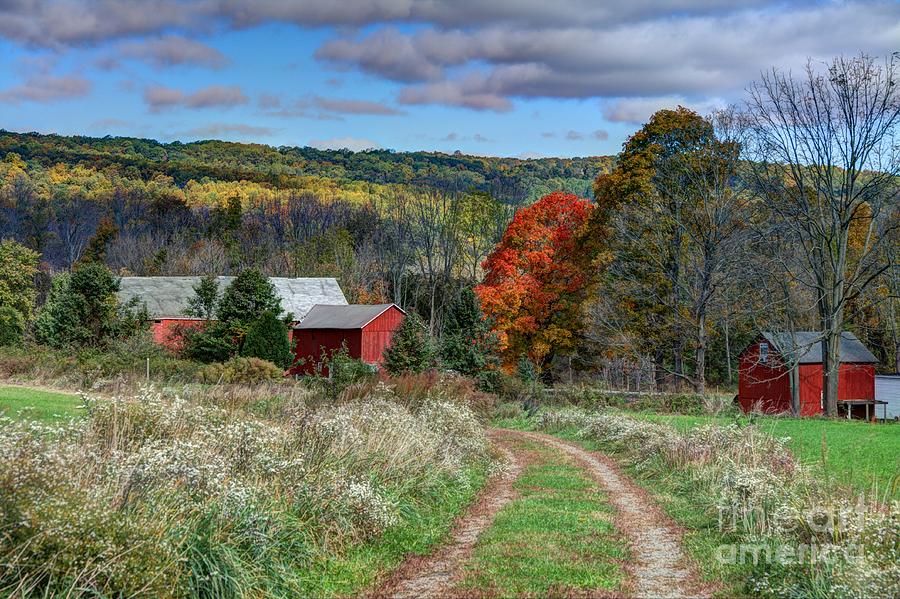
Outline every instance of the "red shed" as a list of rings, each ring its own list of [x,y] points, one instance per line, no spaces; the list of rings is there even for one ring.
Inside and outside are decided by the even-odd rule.
[[[295,353],[298,360],[303,360],[303,365],[293,368],[291,374],[311,374],[325,356],[341,348],[342,344],[346,344],[350,356],[376,366],[382,363],[384,350],[389,346],[394,332],[406,313],[394,304],[373,305],[315,305],[294,329]]]
[[[823,376],[821,333],[802,331],[794,334],[763,332],[739,355],[739,402],[745,413],[753,409],[769,413],[790,412],[791,384],[791,368],[796,369],[801,413],[802,417],[823,414]],[[874,369],[877,359],[851,332],[843,332],[841,342],[841,358],[838,395],[839,409],[849,416],[864,417],[868,414],[874,416],[875,396],[875,384]]]

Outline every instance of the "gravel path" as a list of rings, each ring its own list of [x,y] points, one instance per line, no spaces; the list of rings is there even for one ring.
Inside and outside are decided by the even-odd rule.
[[[660,509],[657,504],[607,457],[545,434],[493,429],[491,436],[497,447],[505,454],[508,464],[501,473],[491,480],[474,505],[457,523],[448,542],[429,556],[409,558],[372,596],[377,597],[410,598],[455,596],[454,588],[461,578],[463,565],[472,552],[480,534],[489,528],[500,509],[517,496],[513,486],[525,466],[523,456],[517,456],[509,449],[509,439],[513,437],[525,438],[551,446],[574,458],[608,494],[610,503],[617,512],[615,525],[626,538],[635,562],[629,569],[630,583],[626,591],[628,596],[647,598],[670,598],[709,597],[712,589],[697,582],[698,578],[680,546],[681,531]]]
[[[608,493],[610,502],[617,511],[617,526],[626,537],[636,562],[631,570],[633,582],[630,594],[635,597],[658,598],[709,597],[710,591],[697,583],[698,577],[691,567],[680,545],[681,534],[679,528],[664,514],[646,492],[638,487],[607,457],[584,449],[551,436],[537,433],[521,433],[528,437],[554,447],[574,457]]]

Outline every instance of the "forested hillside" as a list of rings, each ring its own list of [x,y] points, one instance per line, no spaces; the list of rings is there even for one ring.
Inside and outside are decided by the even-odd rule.
[[[44,293],[49,289],[49,275],[86,260],[103,260],[116,274],[153,275],[233,274],[254,267],[271,276],[337,276],[350,301],[392,301],[417,308],[437,328],[443,306],[462,286],[475,284],[481,276],[480,264],[498,241],[517,206],[527,205],[551,190],[564,189],[589,198],[594,177],[611,169],[612,157],[520,160],[423,152],[401,153],[380,150],[353,152],[208,141],[186,144],[127,138],[97,138],[0,132],[0,238],[12,238],[41,254]]]
[[[508,203],[531,202],[551,191],[562,189],[589,197],[593,178],[611,167],[613,157],[517,159],[424,152],[322,150],[309,147],[274,147],[258,144],[244,144],[211,140],[184,144],[180,142],[165,144],[152,140],[122,137],[97,138],[15,133],[0,130],[0,156],[14,151],[27,162],[47,168],[61,163],[71,166],[81,166],[124,178],[148,180],[161,175],[168,177],[179,187],[204,178],[228,182],[245,181],[287,190],[328,188],[334,185],[353,188],[354,183],[415,185],[456,191],[483,190]]]

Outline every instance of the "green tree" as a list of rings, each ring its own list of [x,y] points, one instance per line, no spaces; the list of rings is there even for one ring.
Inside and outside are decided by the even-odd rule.
[[[431,338],[423,321],[416,313],[411,312],[404,317],[401,324],[395,332],[390,345],[384,352],[384,368],[392,375],[398,375],[409,372],[420,373],[434,366],[434,360],[435,354]]]
[[[445,317],[443,335],[440,345],[440,357],[444,366],[465,375],[477,378],[482,389],[492,387],[500,366],[499,351],[499,340],[484,317],[477,296],[471,288],[465,288],[450,306]]]
[[[236,353],[235,339],[241,334],[228,324],[217,321],[211,321],[199,328],[188,328],[183,331],[184,342],[180,353],[183,358],[206,363],[217,362],[223,362],[233,357]]]
[[[194,296],[188,299],[188,306],[185,310],[185,315],[208,320],[211,320],[215,315],[219,300],[219,284],[216,275],[208,275],[201,278],[199,284],[193,287],[194,292]]]
[[[38,340],[54,347],[77,346],[99,346],[113,338],[124,337],[136,331],[146,323],[146,315],[141,313],[134,304],[120,306],[117,297],[119,282],[105,265],[94,262],[77,265],[71,274],[61,273],[55,277],[47,300],[36,318],[35,331]]]
[[[279,319],[276,313],[268,311],[261,314],[251,324],[241,347],[240,354],[245,357],[256,357],[266,360],[286,369],[290,366],[293,360],[287,327],[283,321]]]
[[[38,271],[38,263],[40,255],[36,252],[14,241],[6,239],[0,242],[0,306],[9,307],[20,313],[26,321],[32,319],[36,295],[34,279]]]
[[[25,320],[22,314],[7,304],[0,307],[0,346],[13,346],[21,343],[25,332]]]
[[[258,269],[247,269],[238,274],[228,287],[224,291],[217,307],[216,314],[219,320],[225,322],[235,321],[246,324],[256,319],[264,312],[272,312],[280,316],[282,312],[281,302],[273,284]]]

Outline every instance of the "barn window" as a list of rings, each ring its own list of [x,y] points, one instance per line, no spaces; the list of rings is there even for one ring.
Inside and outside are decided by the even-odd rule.
[[[759,363],[767,363],[768,354],[769,348],[769,344],[765,342],[761,342],[759,346]]]

